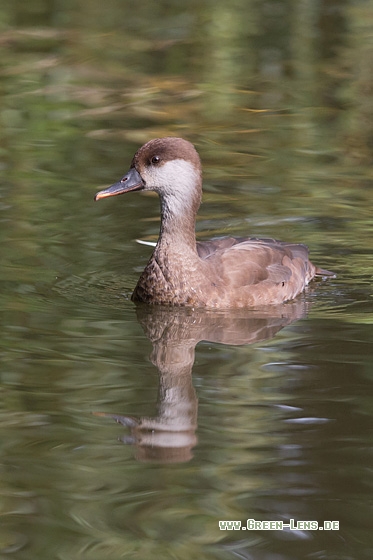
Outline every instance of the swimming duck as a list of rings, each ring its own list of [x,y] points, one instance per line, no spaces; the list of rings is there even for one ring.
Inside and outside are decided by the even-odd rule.
[[[129,171],[116,183],[95,195],[95,200],[135,191],[155,191],[160,196],[161,220],[159,239],[153,253],[136,286],[132,296],[132,301],[173,306],[189,306],[213,308],[250,308],[282,303],[295,298],[315,276],[335,276],[331,272],[318,268],[311,263],[308,257],[308,249],[305,245],[289,243],[271,239],[225,237],[208,241],[196,241],[195,228],[196,215],[201,202],[202,190],[202,170],[199,155],[191,143],[181,138],[165,137],[149,141],[138,150],[134,156]]]

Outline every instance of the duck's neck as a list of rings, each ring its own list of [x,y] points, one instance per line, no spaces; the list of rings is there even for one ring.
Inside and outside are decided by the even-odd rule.
[[[160,233],[157,247],[158,251],[167,252],[167,253],[174,252],[196,253],[196,245],[195,224],[199,201],[194,203],[189,204],[181,203],[179,205],[177,200],[170,200],[165,197],[161,197],[161,220]]]

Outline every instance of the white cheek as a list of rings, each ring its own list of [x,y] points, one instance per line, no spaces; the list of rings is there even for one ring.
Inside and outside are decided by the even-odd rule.
[[[175,214],[185,211],[185,208],[191,204],[194,198],[196,190],[196,186],[200,181],[200,174],[190,162],[182,159],[175,159],[157,167],[155,166],[148,168],[144,176],[146,183],[146,190],[154,190],[162,197],[168,208]]]

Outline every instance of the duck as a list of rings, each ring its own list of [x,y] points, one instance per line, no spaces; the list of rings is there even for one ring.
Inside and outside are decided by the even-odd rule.
[[[259,308],[263,306],[283,304],[297,297],[315,277],[335,277],[334,273],[315,266],[309,259],[309,251],[307,245],[291,243],[269,238],[245,237],[226,237],[197,242],[195,228],[196,217],[202,198],[202,169],[200,157],[193,144],[182,138],[164,137],[150,140],[138,149],[133,158],[129,171],[117,182],[94,195],[96,201],[109,197],[137,191],[154,191],[159,195],[161,219],[159,237],[149,261],[139,279],[132,295],[133,302],[170,306],[183,306],[225,309],[236,308]]]

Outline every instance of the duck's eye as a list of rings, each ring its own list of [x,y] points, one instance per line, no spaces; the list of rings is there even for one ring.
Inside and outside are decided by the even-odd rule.
[[[151,159],[151,163],[153,164],[157,164],[159,163],[161,158],[158,156],[153,156]]]

